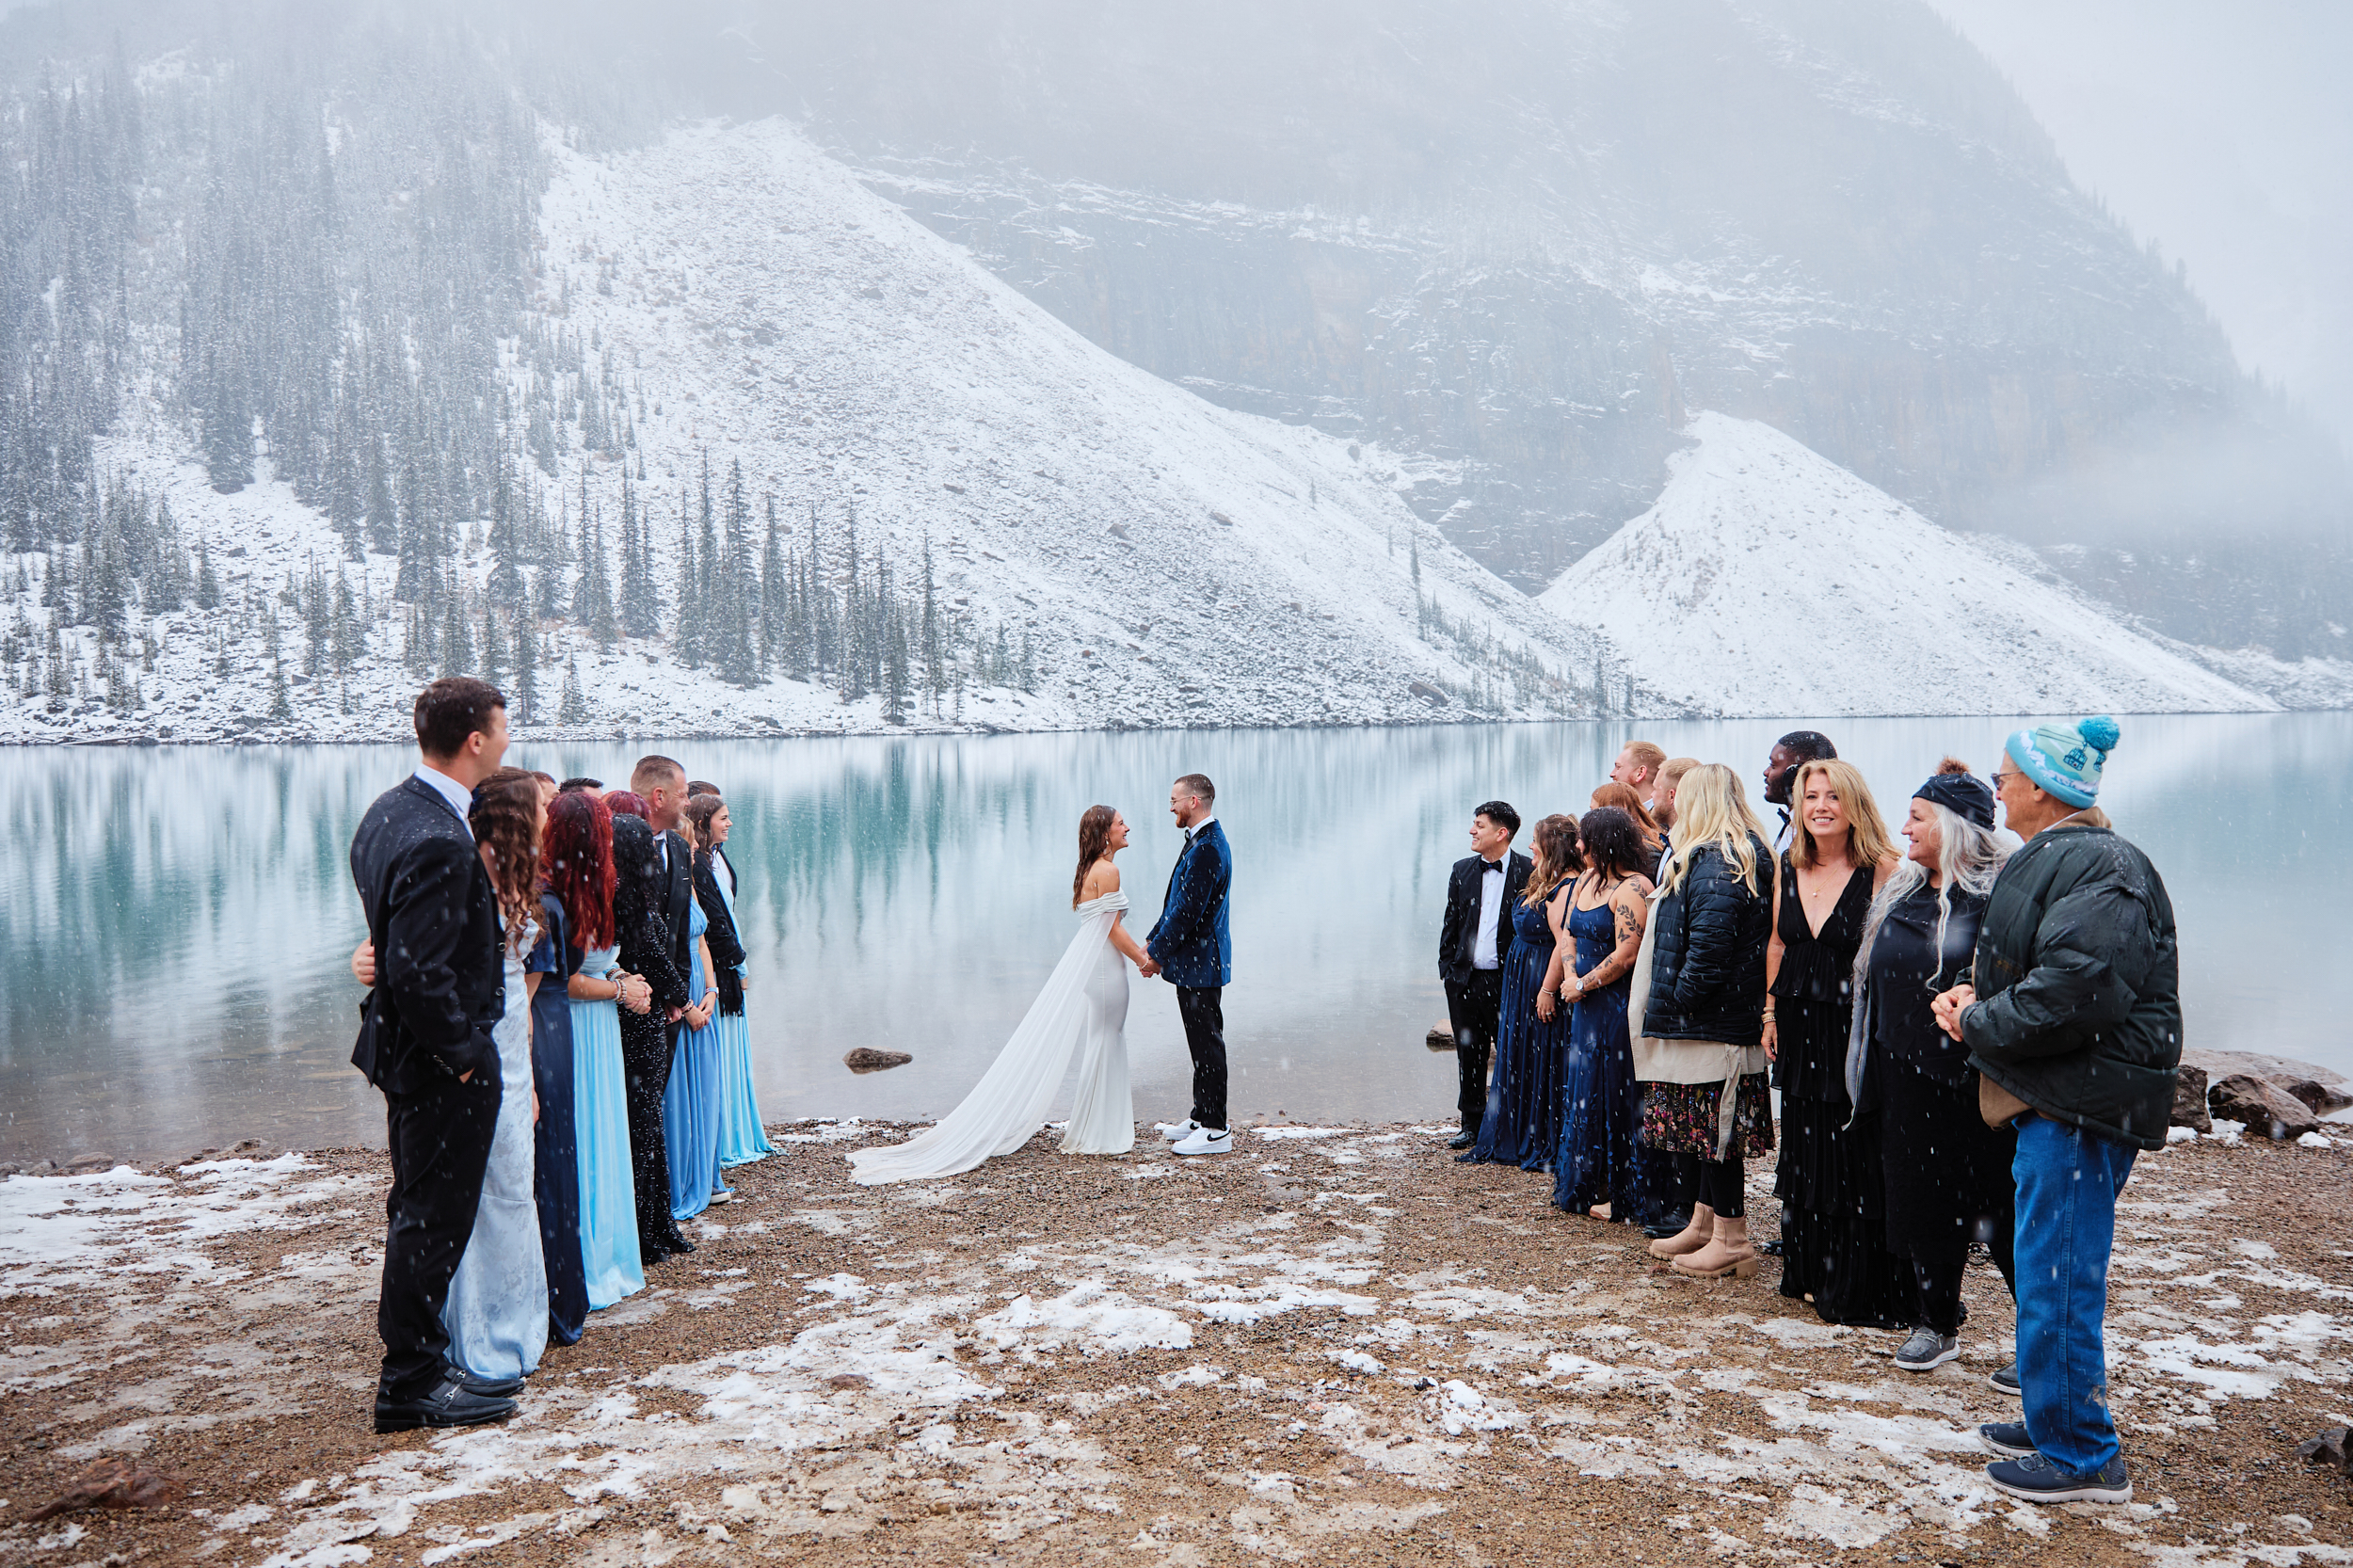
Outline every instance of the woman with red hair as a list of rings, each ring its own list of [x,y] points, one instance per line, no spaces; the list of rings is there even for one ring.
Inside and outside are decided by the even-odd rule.
[[[600,1310],[645,1288],[639,1244],[618,1014],[621,1005],[642,1014],[651,1006],[648,983],[618,968],[614,907],[613,814],[605,800],[584,791],[560,794],[550,808],[545,849],[547,902],[561,912],[572,1044],[572,1106],[577,1159],[579,1242],[587,1307]]]

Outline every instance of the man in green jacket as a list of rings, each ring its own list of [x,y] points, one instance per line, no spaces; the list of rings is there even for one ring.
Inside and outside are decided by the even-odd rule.
[[[2005,1493],[2034,1501],[2129,1502],[2133,1492],[2107,1406],[2103,1325],[2116,1203],[2138,1151],[2164,1145],[2182,1044],[2175,919],[2162,881],[2143,852],[2114,833],[2095,804],[2105,759],[2121,738],[2116,721],[2105,716],[2016,732],[1994,781],[2010,828],[2026,841],[2004,865],[1981,924],[1971,983],[1938,997],[1937,1020],[1968,1047],[1990,1100],[2004,1092],[2022,1105],[2015,1122],[2017,1368],[2025,1421],[1981,1426],[1980,1440],[2002,1459],[1987,1466],[1988,1480]]]

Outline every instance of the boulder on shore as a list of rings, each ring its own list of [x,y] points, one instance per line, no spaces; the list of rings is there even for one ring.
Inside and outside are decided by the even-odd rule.
[[[851,1050],[843,1057],[843,1064],[852,1072],[861,1074],[894,1068],[911,1063],[912,1055],[904,1052],[888,1051],[860,1047]]]
[[[2208,1109],[2208,1074],[2203,1068],[2184,1064],[2177,1070],[2174,1096],[2169,1121],[2171,1126],[2190,1128],[2201,1133],[2212,1132],[2212,1123]]]
[[[2309,1078],[2290,1078],[2283,1075],[2272,1075],[2270,1080],[2310,1108],[2316,1115],[2327,1116],[2353,1105],[2353,1094],[2347,1094],[2341,1086],[2324,1083]]]
[[[2246,1074],[2232,1074],[2212,1086],[2207,1096],[2212,1116],[2243,1123],[2250,1134],[2279,1140],[2291,1140],[2317,1129],[2318,1119],[2310,1107],[2272,1082]]]
[[[1450,1020],[1442,1020],[1430,1028],[1425,1042],[1428,1048],[1433,1051],[1451,1051],[1456,1049],[1456,1043]]]

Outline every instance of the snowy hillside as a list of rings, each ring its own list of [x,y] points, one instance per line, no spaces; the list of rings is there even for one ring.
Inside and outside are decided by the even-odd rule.
[[[510,459],[536,536],[573,542],[574,555],[530,572],[536,725],[555,733],[784,734],[981,725],[1022,729],[1556,716],[1589,712],[1609,664],[1599,647],[1449,546],[1399,499],[1397,465],[1375,449],[1214,407],[1093,346],[862,185],[780,122],[682,129],[633,152],[591,159],[551,138],[536,296],[525,328],[572,355],[553,427],[520,415],[552,394],[519,342],[501,347]],[[422,625],[392,597],[401,564],[376,539],[363,561],[341,562],[345,539],[260,456],[251,486],[218,494],[163,398],[135,397],[94,455],[103,475],[168,508],[183,547],[205,551],[218,602],[140,616],[112,644],[46,604],[93,597],[71,552],[14,561],[10,658],[28,661],[0,711],[0,739],[403,738],[418,680],[451,662],[439,611]],[[757,573],[767,519],[826,594],[869,592],[886,566],[911,618],[928,545],[949,673],[902,703],[826,679],[728,679],[674,656],[680,540],[700,504],[707,460],[714,489],[740,480],[754,527],[728,571]],[[624,476],[645,516],[658,632],[601,645],[580,617],[547,613],[619,534]],[[453,591],[472,661],[517,686],[522,629],[497,602],[492,522],[461,518]],[[340,579],[365,644],[344,668],[320,652]]]
[[[1946,531],[1769,425],[1707,411],[1688,426],[1697,444],[1670,457],[1670,479],[1656,503],[1561,576],[1539,600],[1561,617],[1598,629],[1626,652],[1631,674],[1670,700],[1711,712],[1858,714],[2261,711],[2280,706],[2130,629],[2067,589],[2027,574],[2005,556]]]

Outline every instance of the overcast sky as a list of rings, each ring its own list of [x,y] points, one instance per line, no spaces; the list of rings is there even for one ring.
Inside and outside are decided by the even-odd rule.
[[[2191,283],[2227,328],[2244,364],[2281,381],[2353,452],[2353,5],[2345,0],[1930,0],[2006,72],[2052,136],[2078,184],[2101,194],[2138,236],[2186,261]]]

